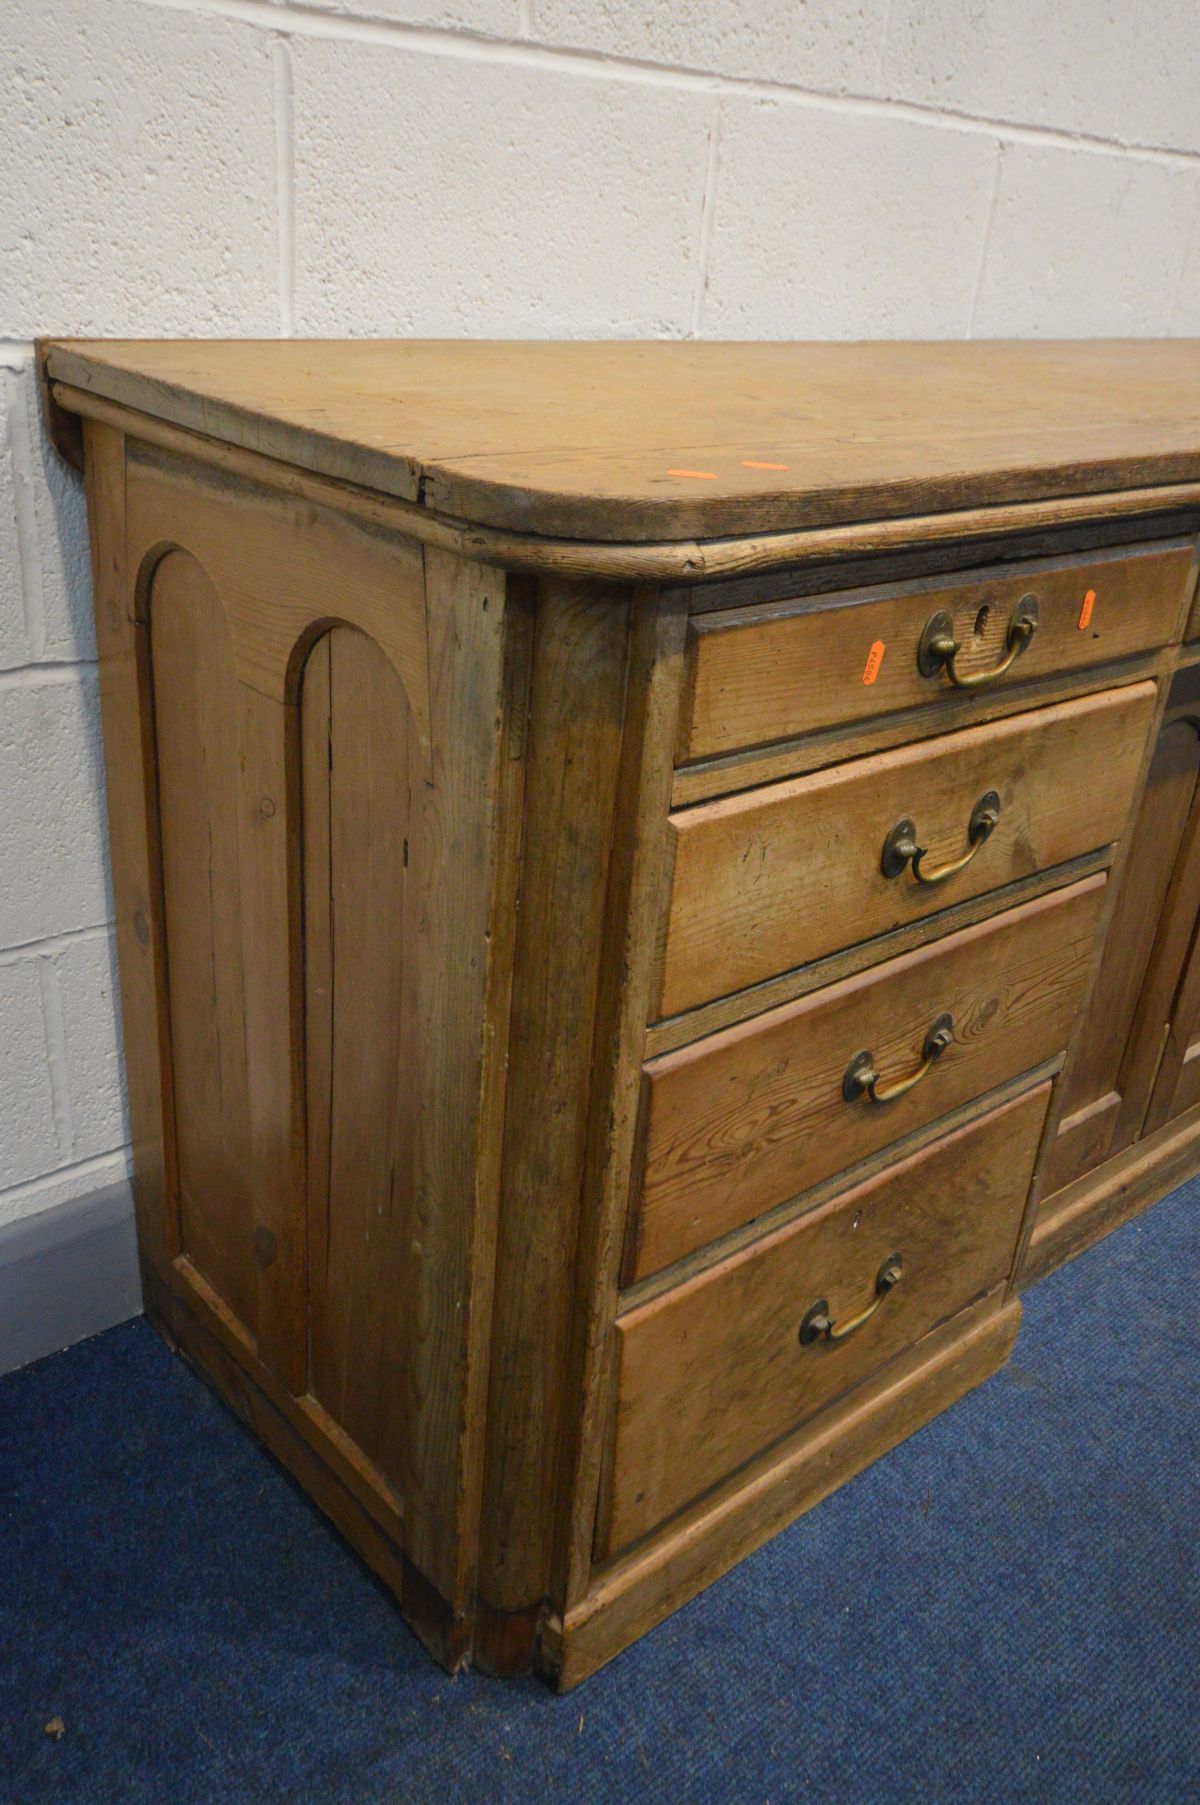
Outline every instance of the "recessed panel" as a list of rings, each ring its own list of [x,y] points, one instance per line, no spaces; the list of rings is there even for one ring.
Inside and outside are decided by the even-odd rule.
[[[176,1158],[175,1171],[182,1251],[251,1334],[256,1330],[257,1307],[247,1079],[242,904],[239,853],[239,693],[226,619],[217,593],[198,561],[182,550],[169,552],[156,569],[150,597],[151,655],[158,770]]]
[[[319,640],[306,665],[301,698],[303,776],[310,1341],[310,1388],[322,1405],[387,1477],[398,1479],[401,1341],[404,1305],[401,1285],[412,1166],[413,1059],[405,1001],[406,892],[414,849],[409,846],[411,720],[403,686],[393,666],[373,642],[352,628],[336,627]]]

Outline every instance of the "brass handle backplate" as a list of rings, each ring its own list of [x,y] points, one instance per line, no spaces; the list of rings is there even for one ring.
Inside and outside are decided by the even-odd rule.
[[[920,1063],[910,1074],[887,1085],[881,1084],[873,1055],[868,1049],[858,1053],[848,1066],[843,1080],[842,1093],[846,1102],[853,1102],[864,1095],[874,1104],[885,1104],[903,1097],[924,1078],[953,1038],[953,1019],[950,1013],[943,1013],[932,1024],[923,1042]]]
[[[915,823],[907,816],[896,823],[886,837],[881,855],[881,872],[886,879],[896,878],[911,863],[913,875],[918,883],[927,886],[939,884],[963,870],[971,861],[994,830],[1000,818],[1001,804],[997,791],[987,791],[975,804],[968,823],[968,850],[960,857],[936,868],[926,869],[923,862],[927,850],[917,842]]]
[[[837,1343],[845,1340],[871,1319],[890,1293],[901,1281],[903,1270],[902,1255],[895,1251],[883,1262],[876,1279],[874,1300],[867,1308],[848,1321],[837,1325],[830,1318],[828,1301],[820,1298],[807,1311],[800,1326],[799,1339],[801,1345],[808,1346],[819,1341]]]
[[[1006,639],[1006,651],[999,663],[987,669],[970,673],[961,672],[957,667],[963,644],[955,637],[951,616],[945,611],[937,611],[927,623],[918,646],[917,663],[921,675],[928,678],[936,677],[943,669],[953,687],[969,690],[984,687],[1003,675],[1030,643],[1040,622],[1036,597],[1028,593],[1017,604],[1010,619]]]

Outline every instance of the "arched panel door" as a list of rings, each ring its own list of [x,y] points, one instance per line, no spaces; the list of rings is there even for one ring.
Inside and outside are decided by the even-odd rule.
[[[315,1399],[394,1486],[400,1483],[405,1296],[417,1089],[407,910],[410,863],[414,869],[419,850],[410,845],[410,781],[419,781],[420,759],[405,691],[395,669],[376,644],[356,629],[337,625],[318,640],[305,665],[299,703],[302,757],[308,1206],[309,1386]]]
[[[239,694],[229,630],[219,596],[202,567],[188,552],[170,550],[155,567],[149,597],[151,662],[157,766],[174,1132],[173,1188],[179,1251],[253,1340],[258,1332],[258,1290],[249,1122],[242,889],[239,843]]]

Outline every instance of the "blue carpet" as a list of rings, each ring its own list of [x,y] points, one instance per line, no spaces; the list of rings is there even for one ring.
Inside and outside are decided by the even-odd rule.
[[[131,1323],[0,1382],[0,1797],[6,1805],[275,1805],[503,1805],[507,1800],[660,1801],[681,1805],[945,1801],[1193,1801],[1200,1797],[1200,1337],[1200,1185],[1189,1186],[1030,1293],[1016,1355],[1005,1371],[813,1512],[577,1691],[560,1700],[539,1683],[446,1678],[420,1650],[369,1575],[291,1483],[143,1322]],[[56,1743],[42,1729],[57,1714],[66,1728]]]

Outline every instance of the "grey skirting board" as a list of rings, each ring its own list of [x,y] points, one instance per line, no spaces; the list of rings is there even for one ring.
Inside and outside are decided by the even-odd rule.
[[[142,1309],[132,1195],[127,1183],[119,1183],[0,1228],[0,1375],[32,1362],[138,1314]]]

